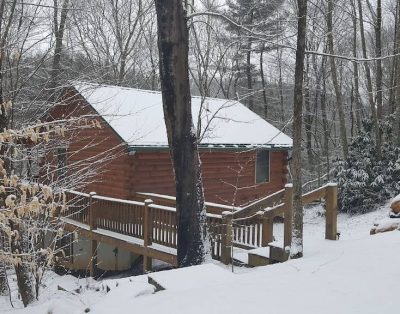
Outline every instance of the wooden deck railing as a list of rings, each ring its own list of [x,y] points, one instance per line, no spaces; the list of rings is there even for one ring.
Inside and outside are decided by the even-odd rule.
[[[268,246],[273,240],[273,222],[275,217],[282,217],[284,220],[284,232],[283,247],[279,248],[285,253],[287,247],[291,246],[292,233],[293,211],[293,188],[291,184],[287,184],[284,189],[255,202],[236,212],[232,213],[232,217],[228,220],[232,225],[225,227],[232,233],[232,237],[227,237],[223,238],[226,242],[222,241],[222,248],[236,246],[247,248]],[[331,183],[303,195],[302,200],[304,205],[324,198],[326,205],[326,219],[325,238],[331,240],[336,240],[337,234],[337,185]],[[228,253],[223,256],[222,262],[228,264],[231,260],[231,250],[224,250]],[[271,207],[266,207],[271,204],[276,204]],[[228,213],[223,213],[223,218]]]
[[[67,195],[69,206],[63,214],[65,217],[89,226],[89,231],[102,230],[103,234],[111,236],[126,235],[143,241],[144,249],[156,244],[171,248],[177,248],[177,236],[176,209],[172,206],[175,200],[168,197],[153,194],[141,193],[142,201],[132,201],[100,196],[93,193],[87,194],[68,190]],[[293,188],[289,183],[284,189],[257,201],[242,208],[225,206],[211,203],[207,204],[207,222],[212,245],[212,256],[226,264],[231,261],[231,247],[234,246],[248,249],[268,246],[273,240],[273,219],[278,216],[284,218],[284,238],[282,250],[286,247],[291,245],[292,221],[292,200]],[[303,195],[303,203],[306,204],[325,197],[326,205],[326,239],[336,239],[336,227],[337,187],[332,183]],[[145,255],[144,266],[146,270],[150,267],[149,257]]]
[[[165,195],[153,193],[149,193],[137,192],[136,195],[136,199],[140,201],[144,201],[146,199],[151,199],[154,203],[167,206],[176,207],[176,197],[174,196]],[[223,211],[236,211],[242,209],[242,207],[233,206],[220,204],[209,202],[205,202],[206,209],[207,213],[213,214],[217,214],[221,215]]]
[[[68,218],[80,223],[88,225],[90,231],[102,230],[103,234],[105,229],[108,235],[113,236],[124,235],[143,240],[143,247],[149,247],[154,244],[158,244],[166,247],[177,248],[177,237],[176,208],[163,205],[154,204],[152,200],[148,199],[143,202],[125,200],[100,196],[93,193],[87,194],[74,191],[67,191],[68,208],[63,212],[63,217]],[[214,259],[221,259],[221,235],[223,231],[222,215],[207,213],[207,220],[210,236],[212,240],[212,255]]]

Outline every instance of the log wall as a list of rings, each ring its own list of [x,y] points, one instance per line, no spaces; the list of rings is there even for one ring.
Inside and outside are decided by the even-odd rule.
[[[99,118],[102,125],[101,129],[90,128],[76,131],[70,137],[70,144],[68,148],[68,167],[69,175],[82,171],[87,167],[97,169],[96,173],[83,190],[87,192],[94,191],[101,195],[124,199],[135,199],[135,192],[144,192],[175,195],[174,176],[169,151],[139,151],[129,154],[128,149],[121,139],[106,122]],[[287,151],[270,151],[270,183],[255,184],[255,150],[243,152],[208,150],[200,150],[205,196],[207,201],[225,204],[243,205],[261,197],[282,189],[287,181]],[[95,114],[92,108],[81,98],[69,95],[68,105],[55,107],[51,114],[51,119],[55,119],[68,116],[78,116]],[[114,155],[114,159],[101,162],[98,160],[109,159],[110,155]]]
[[[283,188],[287,179],[287,151],[271,151],[270,158],[270,183],[255,184],[255,151],[243,152],[200,151],[200,156],[202,164],[202,172],[205,195],[207,201],[216,203],[242,205],[279,190]],[[174,179],[171,160],[168,152],[137,152],[132,158],[133,171],[134,175],[132,184],[134,192],[143,192],[175,195]]]

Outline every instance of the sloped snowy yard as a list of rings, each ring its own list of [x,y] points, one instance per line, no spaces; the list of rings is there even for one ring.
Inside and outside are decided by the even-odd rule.
[[[50,272],[46,281],[47,287],[42,290],[41,300],[27,309],[11,309],[5,298],[0,298],[0,313],[50,313],[57,314],[84,313],[85,309],[91,313],[101,314],[120,313],[202,313],[298,313],[397,313],[400,309],[397,296],[400,285],[400,232],[396,231],[370,236],[368,231],[375,221],[387,215],[387,208],[366,215],[350,217],[343,215],[339,215],[338,224],[341,235],[340,241],[323,241],[324,229],[324,219],[316,216],[318,208],[307,211],[305,230],[305,257],[299,260],[293,260],[286,263],[251,269],[235,268],[235,273],[230,273],[230,268],[213,263],[184,269],[152,273],[150,276],[167,289],[154,293],[154,286],[147,284],[147,276],[108,280],[101,282],[83,279],[79,280],[71,276],[58,277]],[[71,292],[57,290],[58,285]],[[73,291],[81,286],[80,293]],[[107,294],[107,286],[111,289]]]

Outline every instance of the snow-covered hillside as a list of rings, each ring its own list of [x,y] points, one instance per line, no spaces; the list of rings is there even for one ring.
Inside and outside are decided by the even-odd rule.
[[[99,314],[122,313],[169,313],[180,314],[197,313],[201,314],[222,313],[336,313],[397,313],[400,308],[396,297],[400,284],[400,232],[397,231],[370,236],[369,231],[374,221],[387,215],[387,208],[365,215],[352,217],[340,215],[338,225],[342,235],[339,241],[323,241],[323,218],[317,216],[318,210],[309,210],[306,216],[305,235],[305,257],[301,259],[254,269],[235,268],[235,273],[231,273],[230,268],[215,263],[183,269],[160,272],[149,275],[166,289],[154,293],[155,286],[148,284],[148,276],[144,276],[107,280],[96,282],[89,279],[77,279],[71,276],[58,276],[49,272],[40,301],[26,309],[11,309],[6,298],[0,299],[0,313],[43,313],[64,314],[89,312]],[[68,291],[57,290],[58,285]]]

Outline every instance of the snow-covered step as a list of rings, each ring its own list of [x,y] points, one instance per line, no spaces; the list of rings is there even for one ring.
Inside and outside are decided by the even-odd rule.
[[[270,251],[270,259],[274,262],[283,262],[287,261],[289,257],[289,253],[284,250],[281,246],[276,246],[271,244],[269,245]]]

